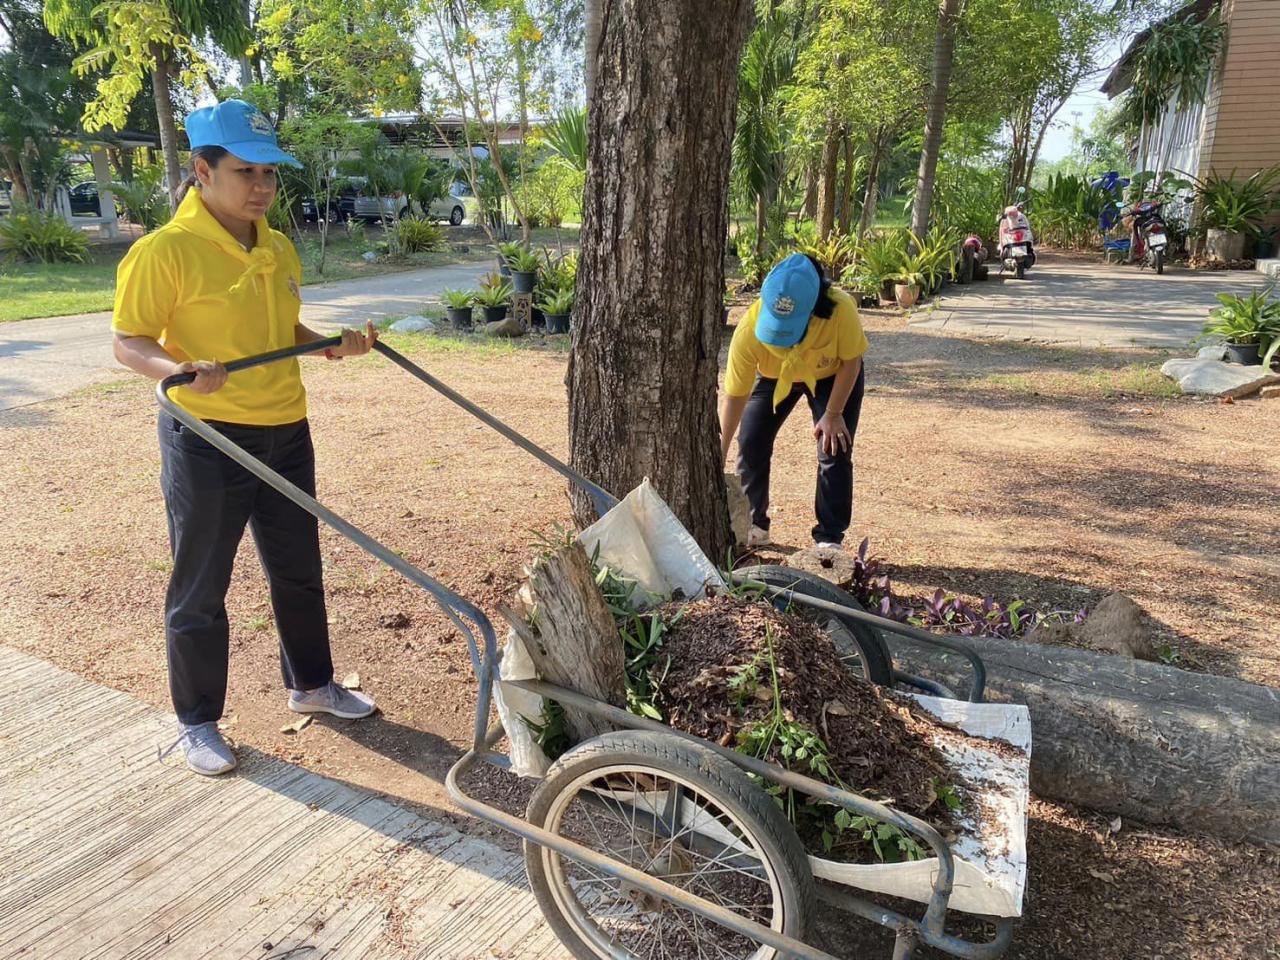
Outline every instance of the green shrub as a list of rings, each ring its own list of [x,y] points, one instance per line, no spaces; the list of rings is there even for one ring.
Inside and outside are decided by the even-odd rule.
[[[578,253],[571,252],[553,260],[548,250],[545,256],[545,263],[540,269],[537,285],[540,292],[574,290],[578,263]]]
[[[472,291],[468,291],[446,288],[441,292],[441,299],[447,307],[455,309],[467,309],[475,304],[476,294]]]
[[[1247,296],[1222,293],[1215,295],[1221,305],[1210,312],[1210,319],[1203,329],[1204,335],[1219,336],[1234,344],[1258,344],[1263,357],[1263,369],[1268,369],[1280,349],[1280,301],[1272,298],[1273,286],[1263,290],[1255,290]]]
[[[433,223],[419,218],[407,218],[397,222],[393,227],[396,239],[396,245],[400,252],[406,254],[432,251],[442,249],[446,243],[445,230]]]
[[[162,187],[163,168],[156,165],[136,168],[132,181],[111,183],[111,189],[123,207],[126,215],[131,222],[141,226],[145,234],[167,222],[170,216],[170,209]]]
[[[349,219],[345,222],[345,231],[349,240],[357,246],[363,247],[367,247],[367,233],[365,225],[363,222],[353,217]]]
[[[904,258],[907,254],[909,232],[903,229],[893,229],[869,233],[862,243],[857,263],[844,271],[841,281],[845,286],[869,296],[878,296],[885,282],[893,279],[904,272]]]
[[[1085,177],[1069,174],[1055,174],[1050,176],[1044,188],[1033,192],[1030,208],[1037,241],[1048,245],[1071,248],[1091,248],[1100,244],[1099,217],[1112,199],[1108,193],[1090,186],[1090,182]]]
[[[513,292],[512,284],[504,280],[498,274],[489,274],[481,280],[478,293],[474,297],[474,303],[482,307],[499,307],[509,303]]]
[[[846,269],[856,261],[857,253],[857,242],[855,236],[833,233],[825,240],[819,240],[799,245],[799,252],[812,256],[820,263],[829,277],[836,278],[842,276]]]
[[[1231,232],[1259,232],[1266,217],[1280,205],[1280,164],[1260,171],[1242,181],[1237,180],[1235,169],[1229,176],[1223,176],[1212,170],[1205,179],[1193,178],[1198,203],[1201,209],[1200,226],[1207,229],[1218,229]]]
[[[571,313],[574,302],[574,291],[570,290],[559,290],[539,301],[537,306],[544,314],[553,315],[566,315]]]
[[[88,257],[88,241],[84,234],[57,213],[47,213],[31,208],[15,208],[5,217],[0,219],[0,252],[25,260],[45,262],[84,262]]]

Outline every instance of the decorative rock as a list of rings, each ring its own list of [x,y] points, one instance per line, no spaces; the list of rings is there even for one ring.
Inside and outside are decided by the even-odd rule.
[[[368,263],[372,263],[376,261],[378,257],[377,253],[373,251],[366,251],[361,255],[361,259]]]
[[[1227,354],[1225,344],[1221,343],[1215,343],[1200,348],[1197,354],[1197,358],[1204,359],[1222,361],[1226,360]]]
[[[1280,385],[1275,385],[1262,388],[1260,395],[1261,399],[1265,399],[1269,400],[1274,399],[1280,399]]]
[[[423,315],[413,315],[401,319],[392,323],[390,329],[396,332],[406,333],[413,332],[423,332],[430,333],[435,332],[435,325],[433,321]]]
[[[843,589],[848,589],[853,583],[856,566],[855,556],[842,550],[820,549],[815,546],[795,552],[785,559],[785,565],[823,578]]]
[[[484,324],[481,328],[485,334],[492,336],[512,338],[523,336],[526,331],[516,318],[510,316],[502,320]]]
[[[1257,392],[1261,387],[1280,382],[1280,374],[1265,373],[1260,366],[1242,366],[1209,359],[1168,360],[1161,368],[1161,373],[1176,380],[1184,393],[1200,394],[1221,397],[1242,398]]]
[[[1030,643],[1064,646],[1081,646],[1098,651],[1153,662],[1159,661],[1152,638],[1153,630],[1149,618],[1143,609],[1127,596],[1117,593],[1109,595],[1099,602],[1083,623],[1045,623],[1033,630],[1025,640]]]

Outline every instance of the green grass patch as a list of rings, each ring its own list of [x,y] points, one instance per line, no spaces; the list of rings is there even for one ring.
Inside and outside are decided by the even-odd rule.
[[[1159,364],[1131,363],[1117,368],[1093,367],[1070,371],[1048,370],[1034,374],[989,374],[969,381],[968,387],[993,389],[1014,394],[1095,398],[1119,396],[1137,396],[1155,398],[1170,398],[1182,395],[1176,382],[1160,373]]]
[[[84,263],[26,263],[0,259],[0,287],[5,291],[0,301],[0,322],[47,316],[58,316],[111,310],[114,293],[116,265],[124,252],[113,250],[96,253],[91,261]]]

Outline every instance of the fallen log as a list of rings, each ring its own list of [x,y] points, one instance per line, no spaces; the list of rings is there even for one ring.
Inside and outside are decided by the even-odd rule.
[[[531,623],[503,607],[502,612],[523,639],[540,678],[622,708],[627,704],[623,645],[614,618],[595,583],[591,565],[581,544],[576,542],[539,561],[530,577],[530,590],[535,612]],[[566,728],[575,743],[614,729],[610,724],[588,713],[565,706]]]
[[[1003,640],[965,638],[986,663],[988,700],[1026,704],[1032,720],[1031,787],[1038,795],[1136,819],[1237,839],[1280,845],[1280,691],[1260,685],[1092,651]],[[888,634],[897,667],[963,690],[970,673],[963,658]]]

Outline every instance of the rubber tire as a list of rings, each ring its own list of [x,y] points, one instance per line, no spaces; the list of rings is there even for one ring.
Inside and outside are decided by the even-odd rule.
[[[1026,271],[1025,262],[1019,261],[1016,266],[1015,275],[1018,280],[1024,280]]]
[[[958,277],[958,282],[963,285],[971,284],[974,280],[975,264],[975,257],[974,252],[966,248],[962,254],[962,261]]]
[[[451,211],[449,219],[449,223],[453,226],[460,226],[463,222],[465,218],[465,210],[460,206],[455,206]]]
[[[863,665],[863,679],[882,686],[893,686],[892,658],[887,646],[877,630],[862,621],[849,617],[834,615],[847,632],[845,637],[833,635],[838,651],[844,657],[856,652]],[[826,580],[813,574],[780,565],[758,565],[734,570],[735,574],[763,582],[771,586],[792,588],[794,592],[825,601],[859,609],[864,609],[855,597]],[[848,643],[856,645],[856,651],[847,650]]]
[[[811,908],[816,902],[816,888],[803,844],[775,801],[734,765],[709,748],[669,734],[640,731],[624,731],[605,734],[584,742],[558,758],[532,794],[525,814],[529,823],[544,829],[552,801],[572,781],[591,770],[629,762],[675,772],[688,779],[754,831],[762,852],[776,870],[784,911],[783,933],[803,941],[811,926]],[[580,938],[573,924],[563,916],[551,890],[551,881],[544,869],[541,846],[525,839],[523,845],[528,881],[544,917],[560,941],[579,960],[599,960],[598,954]]]
[[[1157,275],[1163,275],[1165,263],[1164,249],[1156,249],[1154,253],[1155,271]]]

